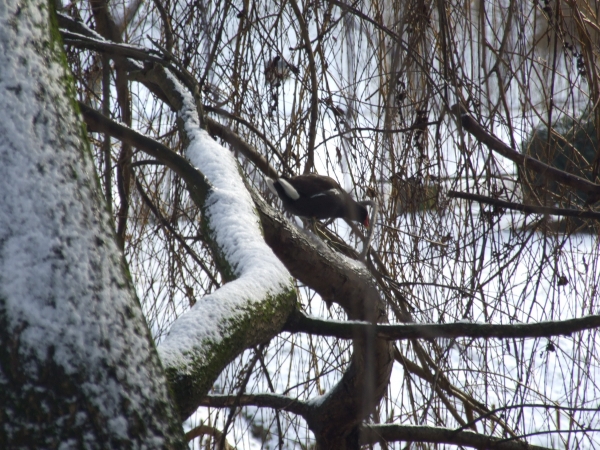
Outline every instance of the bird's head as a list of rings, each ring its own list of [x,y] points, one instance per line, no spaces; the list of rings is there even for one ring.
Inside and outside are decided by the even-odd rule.
[[[356,220],[363,224],[366,228],[369,228],[370,224],[368,210],[365,206],[371,206],[371,202],[369,201],[365,201],[363,202],[357,202],[356,204],[357,208],[356,215]]]

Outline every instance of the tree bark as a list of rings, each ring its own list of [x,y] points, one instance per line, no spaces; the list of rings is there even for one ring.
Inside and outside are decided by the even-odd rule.
[[[349,320],[359,320],[374,324],[387,322],[387,317],[375,282],[365,266],[357,262],[352,262],[311,237],[303,234],[265,203],[259,196],[254,195],[265,232],[265,239],[293,276],[319,293],[324,300],[337,303],[346,311]],[[310,412],[305,418],[317,441],[318,448],[323,449],[333,448],[340,449],[359,448],[357,426],[372,412],[383,396],[389,382],[393,363],[393,348],[391,342],[376,337],[374,327],[356,333],[353,339],[354,350],[350,364],[340,381],[326,394],[309,402]]]
[[[26,3],[8,0],[0,6],[0,110],[3,116],[0,122],[0,293],[0,448],[185,448],[182,429],[167,388],[167,382],[118,247],[94,169],[84,130],[76,113],[75,91],[68,73],[54,18],[48,10],[49,3],[34,0]]]

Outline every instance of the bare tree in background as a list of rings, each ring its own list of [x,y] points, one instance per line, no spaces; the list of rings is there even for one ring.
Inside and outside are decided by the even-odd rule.
[[[219,364],[187,373],[165,363],[176,400],[194,446],[246,448],[252,439],[267,448],[354,448],[379,442],[383,448],[428,448],[436,443],[483,448],[593,448],[600,444],[597,331],[599,291],[600,107],[600,6],[595,1],[367,2],[180,2],[168,0],[122,3],[96,0],[60,5],[59,23],[93,147],[97,170],[147,320],[159,349],[176,320],[234,278],[215,246],[200,190],[210,189],[184,156],[191,140],[182,112],[180,85],[192,99],[201,126],[235,155],[262,224],[265,240],[296,281],[298,300],[295,308],[282,309],[277,327],[214,353]],[[364,266],[357,265],[362,239],[342,221],[320,225],[318,241],[310,238],[277,211],[281,206],[265,188],[264,178],[312,172],[330,175],[358,199],[371,199],[380,204],[372,247]],[[435,324],[439,326],[390,327],[386,323]],[[369,324],[339,324],[326,319],[362,321]],[[264,328],[258,317],[252,325]]]

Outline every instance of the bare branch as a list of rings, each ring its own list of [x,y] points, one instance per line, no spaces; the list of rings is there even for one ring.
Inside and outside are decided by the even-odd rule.
[[[112,56],[117,56],[144,61],[150,61],[164,63],[168,61],[159,55],[154,51],[126,44],[115,43],[111,41],[101,40],[86,36],[63,29],[61,33],[64,43],[75,47],[84,48],[110,54]],[[142,67],[130,67],[132,70],[139,69]]]
[[[324,336],[332,336],[343,339],[351,339],[358,333],[363,333],[367,330],[372,330],[379,338],[391,340],[450,338],[468,337],[473,338],[537,338],[570,335],[574,333],[600,327],[600,315],[592,315],[581,318],[558,321],[552,321],[527,324],[516,324],[504,325],[473,323],[431,324],[377,325],[354,321],[337,322],[309,317],[297,310],[289,319],[284,329],[290,332],[302,332]]]
[[[508,441],[504,439],[490,436],[469,431],[458,431],[449,428],[422,426],[386,425],[370,425],[361,428],[361,440],[363,444],[373,444],[379,442],[413,441],[455,445],[471,447],[478,449],[483,448],[492,448],[495,450],[550,450],[549,448],[530,444],[520,441]]]
[[[463,128],[484,144],[489,148],[514,162],[523,168],[530,169],[548,178],[561,183],[588,193],[595,199],[600,199],[600,185],[591,182],[585,179],[548,165],[538,160],[513,149],[497,138],[488,132],[471,116],[467,113],[461,105],[457,104],[451,108],[453,113],[459,117]]]
[[[308,132],[307,151],[308,151],[307,160],[304,167],[304,173],[310,173],[314,168],[314,153],[318,120],[319,112],[318,106],[319,102],[318,91],[318,84],[316,68],[316,63],[314,57],[307,25],[303,17],[296,0],[290,0],[289,3],[293,10],[300,27],[301,35],[305,45],[303,46],[308,58],[308,68],[310,72],[311,88],[311,98],[310,121]]]
[[[510,202],[481,195],[455,191],[448,191],[448,197],[453,198],[460,198],[468,200],[472,200],[499,207],[519,211],[530,214],[545,214],[569,217],[576,217],[584,219],[593,219],[600,220],[600,212],[588,211],[582,211],[565,208],[546,207],[533,205],[526,205],[518,203]]]
[[[206,425],[200,425],[193,428],[185,434],[185,438],[188,442],[198,437],[207,435],[212,436],[215,440],[215,442],[224,442],[223,450],[235,450],[235,447],[231,446],[225,438],[223,433],[214,427]]]
[[[163,144],[155,140],[133,130],[104,116],[95,110],[80,102],[79,106],[83,114],[83,117],[89,131],[105,133],[142,150],[146,153],[158,159],[185,180],[191,188],[191,192],[192,196],[199,195],[198,200],[203,203],[206,196],[211,186],[207,179],[198,171],[183,157],[173,151]]]
[[[201,400],[200,406],[213,407],[254,406],[265,407],[286,411],[306,417],[312,410],[308,403],[282,395],[272,394],[266,394],[243,395],[239,396],[235,395],[210,395]]]

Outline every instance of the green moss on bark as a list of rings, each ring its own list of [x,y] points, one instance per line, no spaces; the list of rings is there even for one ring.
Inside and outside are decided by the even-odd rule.
[[[275,330],[280,329],[295,306],[296,298],[296,291],[290,288],[285,290],[276,296],[270,296],[263,300],[249,303],[241,312],[221,326],[221,330],[223,338],[218,342],[207,340],[198,345],[198,353],[194,355],[189,355],[188,362],[184,367],[171,367],[167,369],[167,375],[171,383],[182,417],[186,418],[193,413],[200,399],[206,396],[220,373],[233,358],[240,353],[240,349],[248,348],[268,341],[273,335]]]

